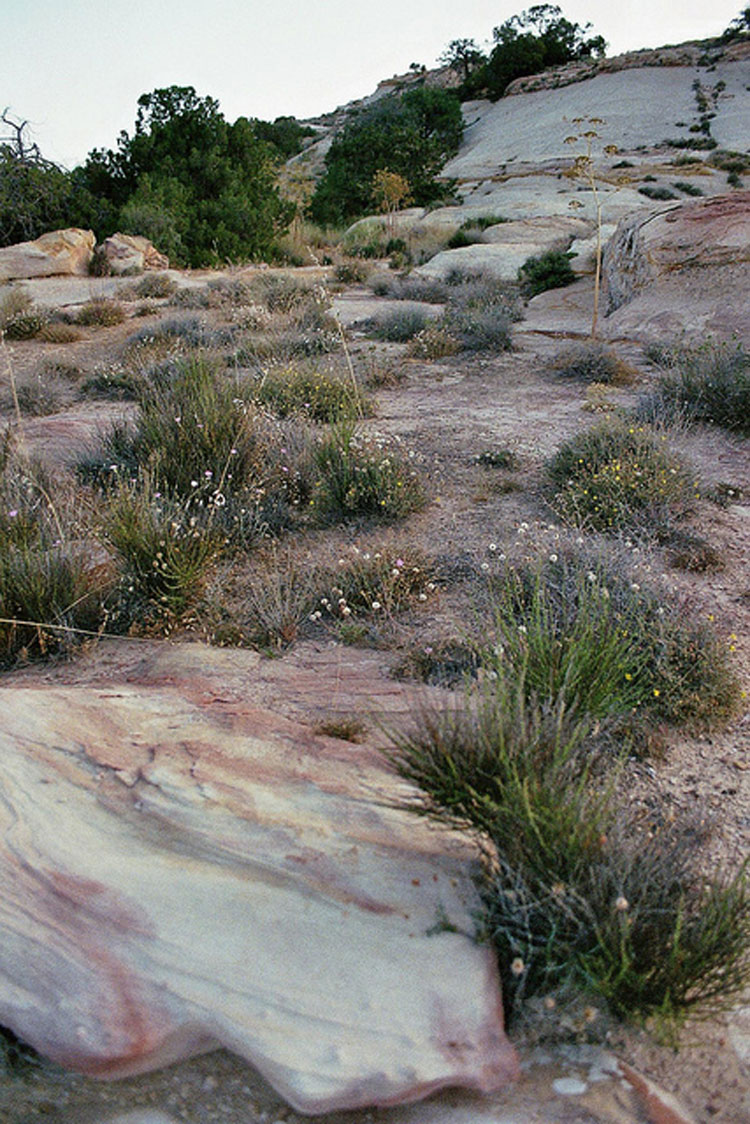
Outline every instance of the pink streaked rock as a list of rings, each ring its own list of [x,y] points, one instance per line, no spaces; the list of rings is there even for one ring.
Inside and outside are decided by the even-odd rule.
[[[393,807],[400,783],[389,774],[375,749],[311,735],[304,725],[211,691],[122,681],[104,686],[8,687],[0,690],[0,1023],[64,1066],[106,1078],[145,1071],[223,1044],[247,1059],[301,1112],[404,1103],[451,1084],[489,1092],[516,1077],[516,1059],[503,1031],[498,978],[492,954],[471,940],[474,893],[470,878],[471,850],[463,841]]]

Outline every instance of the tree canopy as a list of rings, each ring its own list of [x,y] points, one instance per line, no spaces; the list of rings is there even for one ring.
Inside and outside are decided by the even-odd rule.
[[[539,4],[507,20],[493,30],[493,47],[488,56],[482,55],[472,40],[453,40],[441,57],[461,75],[463,96],[474,96],[482,92],[493,99],[501,97],[510,83],[516,79],[581,58],[604,55],[607,42],[599,35],[590,35],[591,25],[582,26],[566,19],[557,5]]]
[[[374,208],[373,183],[377,172],[386,171],[398,174],[407,181],[411,197],[416,205],[425,205],[445,194],[446,188],[435,179],[446,162],[459,148],[463,125],[460,103],[454,93],[440,89],[419,86],[400,95],[396,94],[382,98],[350,121],[335,138],[325,158],[326,171],[311,200],[310,211],[313,218],[320,223],[340,223],[361,216]]]
[[[170,86],[139,97],[134,134],[121,133],[115,150],[92,150],[84,166],[73,173],[78,192],[80,210],[101,237],[119,227],[123,232],[145,235],[179,264],[201,266],[268,255],[278,233],[291,219],[292,207],[280,198],[275,184],[276,155],[273,147],[259,136],[255,124],[243,116],[230,125],[224,118],[215,99],[198,96],[193,87]]]

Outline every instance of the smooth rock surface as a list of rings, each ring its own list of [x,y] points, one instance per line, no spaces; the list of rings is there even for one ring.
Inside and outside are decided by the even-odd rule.
[[[514,1079],[515,1055],[504,1036],[496,966],[490,952],[471,941],[475,895],[469,874],[472,851],[465,842],[392,807],[400,788],[375,749],[313,736],[308,727],[217,692],[201,674],[203,647],[195,644],[173,664],[99,686],[7,687],[0,692],[0,1021],[51,1059],[90,1075],[115,1076],[142,1072],[223,1044],[250,1061],[291,1104],[306,1112],[405,1102],[452,1084],[487,1091]]]
[[[96,240],[93,232],[76,228],[70,228],[44,234],[34,241],[19,243],[0,249],[0,282],[7,280],[64,275],[87,275]]]

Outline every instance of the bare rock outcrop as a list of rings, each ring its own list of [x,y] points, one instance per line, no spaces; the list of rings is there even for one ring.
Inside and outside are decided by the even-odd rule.
[[[646,214],[640,212],[622,221],[606,247],[603,266],[609,313],[607,333],[632,331],[642,338],[667,335],[712,333],[750,338],[750,317],[746,297],[750,282],[750,191],[736,191],[730,194],[665,206]]]
[[[19,243],[0,249],[0,281],[62,275],[87,275],[95,246],[95,237],[93,231],[76,228],[69,228],[44,234],[34,241]]]
[[[123,234],[118,232],[104,240],[101,249],[112,274],[132,273],[155,270],[164,270],[169,268],[169,260],[167,256],[159,252],[149,239],[141,236]]]
[[[567,215],[542,216],[497,224],[484,231],[481,242],[451,250],[442,251],[414,271],[417,276],[444,279],[454,270],[459,269],[468,272],[482,272],[500,280],[515,280],[519,269],[528,258],[553,250],[566,251],[575,238],[585,238],[591,231],[591,224],[583,219]]]
[[[271,713],[201,677],[203,647],[196,644],[182,670],[87,685],[8,686],[0,690],[0,1019],[49,1058],[85,1073],[107,1078],[146,1071],[222,1044],[251,1061],[289,1102],[305,1113],[406,1102],[451,1084],[488,1091],[514,1079],[517,1061],[504,1033],[494,956],[471,939],[475,895],[470,878],[471,848],[459,837],[435,830],[393,805],[404,792],[374,748],[313,736],[309,727]]]

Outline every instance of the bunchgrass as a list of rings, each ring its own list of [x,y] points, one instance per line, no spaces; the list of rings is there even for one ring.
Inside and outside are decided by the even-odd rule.
[[[633,382],[637,373],[611,349],[596,340],[583,343],[571,345],[554,357],[551,364],[552,370],[558,377],[590,384],[625,385]]]
[[[76,314],[75,319],[77,324],[84,326],[93,326],[102,327],[113,326],[121,323],[126,319],[126,314],[121,304],[108,298],[95,298],[83,304]]]
[[[361,392],[359,387],[352,380],[311,365],[297,364],[286,366],[271,366],[263,373],[254,392],[255,400],[278,416],[283,418],[293,415],[301,415],[314,422],[327,423],[356,419],[372,412],[372,404]]]
[[[687,512],[696,496],[697,483],[690,472],[669,449],[665,434],[624,417],[612,415],[562,444],[548,465],[548,477],[556,492],[553,503],[560,515],[569,523],[599,531],[612,532],[623,531],[656,532],[659,527]]]
[[[645,417],[660,417],[668,420],[677,415],[687,421],[711,423],[746,436],[750,435],[750,354],[742,344],[732,345],[712,341],[698,347],[652,347],[647,355],[662,368],[654,390],[640,403],[639,412]]]
[[[739,695],[736,678],[731,668],[727,646],[719,640],[706,623],[696,620],[683,604],[653,588],[646,587],[612,561],[561,550],[536,565],[509,566],[490,579],[478,633],[486,638],[478,647],[481,663],[492,675],[522,681],[529,695],[543,699],[564,698],[566,705],[595,718],[636,716],[647,723],[666,722],[706,726],[719,725],[734,713]]]
[[[321,523],[344,522],[354,520],[395,521],[422,507],[425,501],[424,490],[410,457],[404,453],[396,440],[365,433],[353,423],[338,423],[319,443],[314,452],[317,480],[311,503],[313,513]]]
[[[427,327],[431,319],[430,312],[416,305],[412,306],[405,305],[401,308],[395,309],[378,317],[371,326],[371,334],[378,339],[391,342],[407,342],[411,340]]]
[[[102,520],[101,534],[110,549],[114,551],[122,574],[117,601],[113,613],[113,627],[126,630],[136,624],[171,621],[179,617],[198,600],[226,541],[212,522],[211,515],[194,503],[164,497],[149,478],[137,483],[125,481],[108,493]]]
[[[686,827],[652,827],[628,811],[619,794],[625,765],[603,753],[590,725],[560,698],[543,701],[530,698],[522,680],[491,679],[453,707],[425,706],[409,732],[395,735],[389,758],[399,774],[422,790],[408,805],[413,811],[474,834],[483,863],[481,932],[497,949],[507,1016],[522,1015],[525,1000],[542,995],[554,1005],[555,997],[572,989],[601,1001],[617,1016],[640,1018],[657,1017],[678,1028],[687,1015],[726,1009],[741,992],[750,975],[750,897],[744,868],[733,878],[720,876],[707,883],[697,870],[695,841]]]
[[[71,651],[86,633],[93,633],[102,625],[104,606],[112,576],[106,564],[93,564],[90,551],[83,549],[80,537],[86,533],[87,518],[63,480],[52,481],[41,466],[17,456],[6,436],[0,459],[0,666],[8,667],[18,660],[38,659]]]

